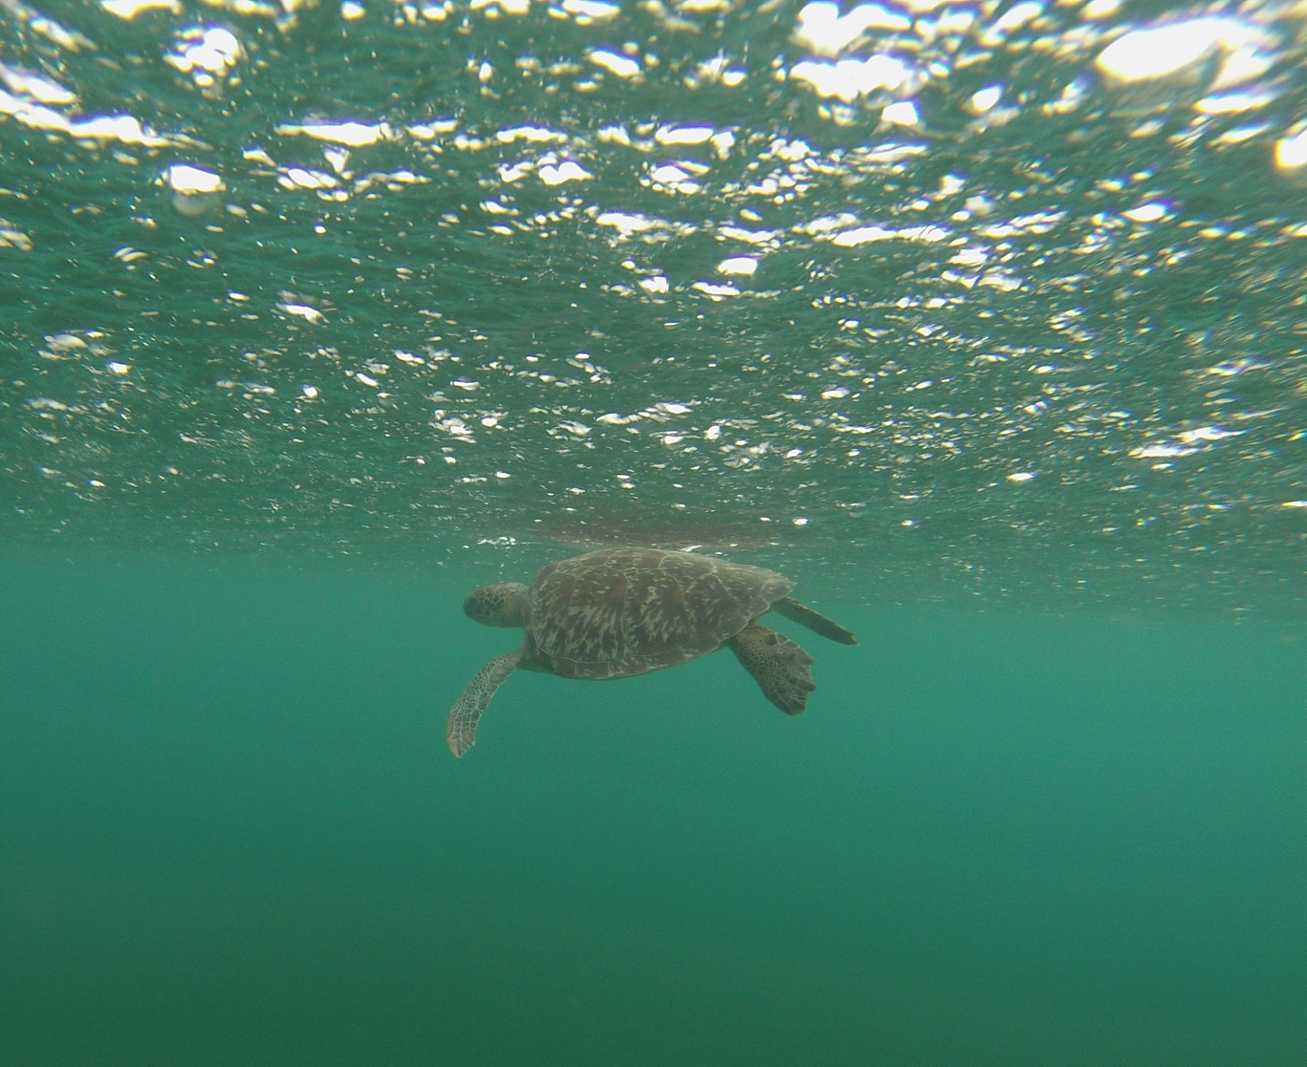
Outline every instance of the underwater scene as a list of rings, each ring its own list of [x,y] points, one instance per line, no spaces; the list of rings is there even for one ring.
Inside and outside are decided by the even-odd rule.
[[[0,1067],[1075,1065],[1297,1067],[1307,1061],[1307,10],[1301,2],[1092,0],[0,0]]]

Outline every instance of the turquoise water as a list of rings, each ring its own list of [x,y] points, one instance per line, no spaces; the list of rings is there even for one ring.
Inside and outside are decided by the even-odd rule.
[[[1307,78],[1303,13],[1289,6],[728,3],[305,3],[301,2],[0,2],[0,617],[0,1064],[1267,1064],[1307,1061],[1307,701],[1307,373],[1303,341]],[[861,636],[851,649],[778,621],[813,654],[818,687],[804,716],[781,716],[728,653],[622,682],[577,683],[523,671],[508,679],[461,762],[442,743],[445,712],[478,668],[520,638],[464,619],[464,594],[598,544],[688,547],[785,571],[802,598]]]
[[[509,679],[485,717],[477,747],[457,764],[443,748],[443,711],[477,664],[507,646],[508,633],[473,628],[457,617],[458,576],[356,575],[328,565],[301,577],[234,560],[208,566],[88,560],[4,566],[5,589],[28,610],[3,622],[6,741],[0,760],[6,866],[3,894],[7,1062],[28,1064],[433,1063],[1297,1063],[1304,1044],[1304,733],[1299,661],[1273,629],[980,616],[825,605],[861,633],[856,650],[812,640],[818,688],[805,715],[790,720],[766,704],[729,654],[634,679],[585,685],[524,672]]]

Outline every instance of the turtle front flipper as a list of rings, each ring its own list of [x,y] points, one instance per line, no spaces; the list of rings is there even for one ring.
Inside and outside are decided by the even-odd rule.
[[[729,641],[729,646],[757,682],[768,700],[789,715],[797,715],[804,710],[809,694],[815,687],[811,672],[812,658],[794,641],[755,622]]]
[[[460,758],[474,746],[478,723],[482,714],[489,705],[498,687],[517,666],[525,653],[525,649],[518,649],[494,658],[477,673],[450,710],[447,721],[446,738],[448,746],[455,757]]]

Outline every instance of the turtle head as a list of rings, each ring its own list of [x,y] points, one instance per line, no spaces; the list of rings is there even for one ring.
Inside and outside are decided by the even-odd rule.
[[[485,625],[500,627],[521,627],[525,625],[528,587],[522,583],[504,582],[481,587],[473,591],[464,601],[464,612],[470,618]]]

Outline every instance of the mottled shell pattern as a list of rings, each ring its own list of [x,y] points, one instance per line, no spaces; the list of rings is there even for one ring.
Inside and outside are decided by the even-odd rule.
[[[528,664],[567,677],[599,679],[633,675],[678,664],[715,650],[789,593],[792,582],[770,570],[683,552],[632,548],[602,550],[552,563],[541,570],[529,590],[527,629]]]

